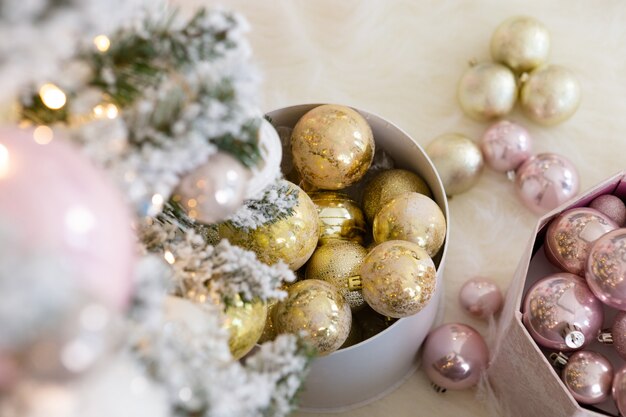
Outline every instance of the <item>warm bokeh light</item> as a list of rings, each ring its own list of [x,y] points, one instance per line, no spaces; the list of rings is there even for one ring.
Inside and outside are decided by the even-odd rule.
[[[10,161],[9,153],[8,149],[2,144],[0,144],[0,179],[2,178],[8,173],[9,169],[9,159]]]
[[[55,85],[50,83],[47,83],[42,86],[39,91],[39,94],[44,105],[49,108],[55,110],[62,108],[65,104],[67,99],[65,93]]]
[[[104,118],[113,119],[117,117],[119,112],[117,107],[115,104],[109,103],[107,104],[100,104],[94,107],[93,111],[95,118]]]
[[[93,42],[97,49],[101,52],[105,52],[109,49],[110,45],[110,40],[107,36],[103,35],[99,35],[94,38]]]
[[[175,258],[173,254],[169,251],[165,251],[164,255],[164,259],[170,264],[174,264],[175,262]]]
[[[53,132],[51,128],[45,125],[41,125],[34,129],[33,136],[36,143],[41,145],[45,145],[51,142],[54,136]]]

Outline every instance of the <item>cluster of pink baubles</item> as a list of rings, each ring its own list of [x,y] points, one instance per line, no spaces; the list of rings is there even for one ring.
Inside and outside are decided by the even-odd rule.
[[[619,197],[608,194],[597,197],[588,207],[580,207],[567,210],[552,220],[545,232],[545,254],[548,260],[562,271],[545,277],[536,282],[527,290],[523,305],[523,321],[530,334],[537,344],[548,349],[565,353],[574,352],[566,361],[562,374],[563,382],[577,401],[583,404],[596,404],[605,401],[611,393],[621,413],[626,415],[626,363],[615,374],[612,363],[601,353],[588,350],[588,346],[594,342],[611,343],[619,357],[626,361],[626,227],[626,207]],[[610,330],[602,330],[605,314],[614,316]]]
[[[515,186],[518,196],[528,208],[536,213],[542,214],[557,207],[577,194],[579,189],[579,179],[577,171],[573,164],[566,158],[560,155],[552,153],[543,153],[532,156],[532,139],[527,130],[520,125],[504,120],[502,120],[490,126],[481,139],[480,144],[484,159],[489,166],[496,171],[515,174]]]

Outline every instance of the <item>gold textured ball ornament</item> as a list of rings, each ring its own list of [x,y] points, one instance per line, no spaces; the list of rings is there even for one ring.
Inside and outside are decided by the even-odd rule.
[[[469,190],[479,179],[483,169],[484,165],[483,157],[480,148],[470,139],[460,134],[454,133],[448,133],[435,138],[426,148],[426,152],[433,163],[443,183],[445,191],[448,196],[452,196]]]
[[[348,240],[363,244],[367,234],[367,229],[364,214],[360,208],[348,195],[341,193],[328,191],[309,194],[317,208],[320,221],[320,227],[319,244],[324,244],[336,240]]]
[[[521,107],[525,114],[536,123],[543,125],[555,125],[568,119],[577,111],[581,98],[581,91],[579,83],[574,74],[565,67],[554,65],[549,65],[534,70],[526,77],[522,77],[522,84],[520,98]]]
[[[292,270],[296,270],[305,264],[317,246],[319,234],[319,220],[316,207],[308,195],[293,183],[288,182],[290,190],[298,194],[297,202],[290,216],[268,224],[253,230],[246,230],[237,228],[228,223],[222,223],[219,227],[220,237],[228,239],[231,243],[255,252],[259,260],[270,265],[277,263],[279,260],[283,260]]]
[[[498,26],[492,36],[490,46],[492,58],[496,61],[504,64],[514,71],[519,73],[531,70],[543,64],[547,61],[550,50],[550,35],[546,27],[540,22],[532,17],[522,16],[516,16],[508,19]]]
[[[268,312],[266,303],[257,299],[251,302],[245,302],[238,296],[228,304],[224,312],[224,326],[229,332],[229,347],[234,358],[239,360],[252,349],[262,335],[265,325]]]
[[[375,148],[372,130],[364,117],[354,110],[348,107],[328,104],[319,106],[314,108],[302,116],[294,128],[291,139],[293,162],[303,179],[319,189],[336,190],[344,188],[359,181],[369,168],[373,159]]]
[[[278,333],[297,333],[304,331],[306,335],[305,340],[315,347],[320,355],[326,355],[338,349],[346,340],[350,332],[352,317],[350,307],[338,291],[332,284],[320,280],[308,279],[289,286],[287,298],[281,301],[276,305],[273,318]]]
[[[373,236],[377,243],[393,240],[405,240],[415,243],[427,252],[430,257],[435,256],[444,243],[447,228],[445,216],[437,204],[430,198],[418,193],[410,192],[399,195],[384,206],[375,217],[373,225]]]
[[[274,309],[278,301],[279,300],[273,299],[267,302],[267,315],[264,327],[261,335],[258,340],[258,343],[264,343],[268,341],[272,341],[276,338],[277,334],[276,329],[274,325],[273,320]]]
[[[372,222],[380,209],[393,198],[401,194],[408,192],[416,192],[432,198],[432,194],[426,182],[420,177],[412,172],[402,169],[391,169],[381,171],[374,176],[368,183],[363,192],[363,210],[368,221]]]
[[[367,250],[357,243],[349,241],[335,241],[318,247],[311,257],[306,268],[306,279],[316,279],[325,281],[334,285],[340,292],[349,305],[353,312],[360,310],[366,304],[360,291],[350,291],[348,287],[348,278],[358,275],[362,262],[367,254]]]
[[[487,62],[471,65],[461,78],[457,90],[457,97],[462,110],[470,117],[479,121],[485,121],[506,115],[511,111],[517,98],[517,86],[515,76],[511,70],[505,66],[497,63]]]
[[[397,318],[402,318],[416,314],[428,304],[436,288],[436,270],[433,261],[423,249],[415,243],[404,241],[395,240],[382,243],[375,247],[365,258],[360,271],[363,297],[371,308],[382,315]]]

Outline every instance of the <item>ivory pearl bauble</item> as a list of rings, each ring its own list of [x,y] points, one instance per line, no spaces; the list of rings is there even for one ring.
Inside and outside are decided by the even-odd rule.
[[[439,387],[447,389],[458,390],[470,388],[478,383],[481,375],[487,369],[489,356],[487,347],[481,335],[470,326],[458,323],[443,324],[430,332],[423,346],[422,361],[422,366],[430,380]]]
[[[570,351],[580,348],[592,342],[598,333],[603,321],[603,312],[602,305],[587,286],[583,278],[569,273],[557,273],[548,276],[538,281],[528,290],[524,300],[523,309],[523,322],[533,338],[539,345],[553,350]]]
[[[555,208],[576,195],[579,189],[579,178],[576,168],[569,160],[562,156],[550,153],[542,153],[530,158],[520,166],[516,172],[515,186],[518,195],[528,209],[538,214],[542,214]]]
[[[291,215],[253,230],[247,230],[236,228],[228,223],[219,224],[219,233],[222,238],[226,238],[233,244],[255,252],[259,260],[270,265],[282,260],[293,270],[300,268],[309,258],[317,246],[319,231],[319,221],[316,207],[307,194],[294,184],[287,181],[290,191],[298,194],[297,203],[293,208]]]
[[[452,133],[442,135],[434,139],[426,148],[426,152],[433,163],[443,183],[445,191],[448,196],[459,194],[468,190],[477,182],[483,169],[483,158],[480,148],[471,140],[460,134]]]
[[[481,149],[486,163],[493,169],[499,172],[505,172],[517,169],[518,167],[532,155],[532,141],[531,137],[526,129],[519,125],[505,120],[503,120],[494,124],[486,131],[481,140]]]
[[[430,198],[418,193],[408,192],[396,197],[383,206],[374,219],[373,228],[373,235],[376,242],[380,243],[391,240],[403,240],[415,243],[427,252],[430,257],[434,257],[442,246],[446,235],[446,219],[438,205]]]
[[[544,249],[548,260],[561,269],[579,276],[583,276],[592,243],[604,234],[619,227],[611,219],[596,210],[585,207],[569,209],[552,220],[547,230]]]
[[[234,359],[240,359],[252,349],[262,335],[265,327],[268,311],[266,303],[257,299],[250,302],[245,302],[238,296],[230,301],[225,310],[224,315],[224,326],[229,332],[229,347]]]
[[[415,174],[409,171],[401,169],[380,170],[367,184],[363,192],[363,210],[369,222],[373,222],[374,218],[380,209],[388,202],[395,197],[406,192],[416,192],[432,198],[432,194],[428,186],[422,178]]]
[[[318,247],[309,260],[306,267],[306,279],[316,279],[325,281],[334,285],[339,291],[348,303],[353,312],[360,310],[366,304],[360,291],[349,291],[348,278],[358,275],[363,261],[367,254],[367,250],[357,243],[349,241],[335,241]]]
[[[324,192],[315,192],[310,194],[311,199],[316,205],[320,222],[319,245],[338,240],[349,240],[361,244],[365,242],[367,230],[364,214],[358,206],[348,195],[336,192],[328,191]]]
[[[516,16],[508,19],[501,24],[496,30],[492,36],[491,41],[491,56],[496,61],[502,63],[518,73],[531,70],[541,65],[547,61],[550,49],[550,36],[548,31],[542,23],[533,18],[524,16]]]
[[[321,280],[309,279],[294,284],[289,287],[287,298],[277,303],[274,313],[274,323],[278,333],[298,333],[303,330],[306,334],[303,338],[317,349],[319,355],[326,355],[338,349],[346,340],[350,332],[352,317],[350,308],[336,288],[331,284]]]
[[[608,396],[612,388],[613,368],[608,359],[601,354],[596,352],[583,350],[585,351],[575,352],[568,360],[562,374],[562,380],[572,395],[579,403],[586,404],[596,404],[605,400]]]
[[[504,116],[512,110],[517,97],[517,85],[513,72],[505,66],[497,63],[486,62],[471,66],[463,75],[458,85],[457,92],[457,97],[463,111],[470,117],[479,121],[484,121]]]
[[[489,279],[480,277],[476,277],[467,281],[462,287],[459,293],[459,301],[463,309],[472,316],[483,319],[487,319],[495,315],[502,308],[503,300],[502,293],[496,283]]]
[[[353,109],[343,106],[329,104],[316,107],[302,116],[295,126],[292,135],[292,152],[294,164],[304,180],[321,189],[336,190],[344,188],[357,182],[363,177],[370,166],[373,159],[375,148],[373,133],[365,118]]]
[[[592,244],[587,262],[585,277],[592,292],[604,303],[614,308],[621,310],[626,310],[626,228],[620,228],[607,233],[600,237]]]
[[[622,200],[618,197],[610,194],[605,194],[594,199],[589,205],[590,208],[594,208],[610,218],[620,227],[623,227],[626,223],[626,206]]]
[[[182,178],[174,193],[173,200],[181,205],[189,217],[202,223],[211,224],[223,220],[236,211],[243,203],[247,188],[247,181],[249,177],[249,171],[233,157],[225,153],[218,153],[211,156],[207,162]]]
[[[626,366],[624,366],[618,370],[614,376],[612,387],[612,396],[621,415],[626,415]]]
[[[404,241],[394,240],[382,243],[373,248],[365,258],[360,270],[363,297],[372,309],[382,315],[397,318],[407,317],[417,313],[428,304],[436,288],[436,271],[434,263],[425,251],[415,243]]]
[[[539,68],[530,73],[527,79],[523,81],[520,94],[520,101],[522,109],[528,118],[542,125],[554,125],[569,119],[575,112],[580,104],[581,94],[579,82],[571,71],[561,66],[551,65]]]

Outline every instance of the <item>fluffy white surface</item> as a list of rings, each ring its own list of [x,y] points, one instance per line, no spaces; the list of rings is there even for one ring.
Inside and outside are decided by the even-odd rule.
[[[624,111],[626,56],[623,52],[626,45],[626,3],[616,0],[599,2],[558,0],[549,2],[536,0],[496,1],[340,1],[324,0],[312,1],[274,0],[258,1],[233,0],[224,4],[243,13],[252,25],[251,41],[256,58],[264,74],[264,110],[307,102],[329,102],[349,105],[376,113],[398,124],[424,146],[439,134],[457,131],[478,139],[488,125],[471,120],[462,113],[455,99],[456,84],[470,59],[489,60],[489,39],[496,26],[509,16],[523,14],[536,17],[548,27],[552,36],[551,62],[566,66],[576,73],[582,86],[582,104],[572,119],[556,127],[546,128],[531,124],[517,110],[510,118],[525,125],[534,137],[536,152],[558,152],[570,158],[578,167],[583,191],[626,166],[626,119]],[[493,277],[505,290],[530,236],[530,231],[537,217],[524,208],[516,198],[512,184],[503,176],[487,169],[478,185],[470,191],[451,200],[451,238],[445,272],[446,286],[446,321],[460,321],[473,325],[486,335],[488,326],[464,315],[457,302],[458,290],[465,280],[477,274]],[[454,392],[438,395],[431,389],[422,372],[418,372],[393,394],[367,407],[349,412],[344,416],[487,416],[487,408],[475,399],[475,391]],[[185,6],[207,4],[202,0],[177,0]]]

